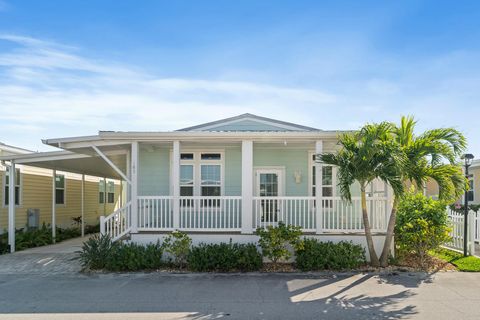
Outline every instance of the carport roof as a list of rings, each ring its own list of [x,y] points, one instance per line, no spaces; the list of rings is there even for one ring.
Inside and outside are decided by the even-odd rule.
[[[52,152],[38,152],[25,154],[9,155],[0,157],[1,161],[13,161],[17,164],[21,164],[31,166],[42,168],[69,172],[93,176],[104,177],[114,179],[122,179],[120,175],[101,158],[101,157],[75,153],[68,151],[54,151]],[[121,170],[125,173],[126,165],[126,160],[124,154],[109,155],[109,159]]]

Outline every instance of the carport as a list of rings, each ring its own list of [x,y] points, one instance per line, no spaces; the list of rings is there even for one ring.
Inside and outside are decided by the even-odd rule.
[[[130,150],[124,148],[120,148],[108,150],[101,150],[93,145],[89,150],[89,154],[76,153],[68,151],[38,152],[34,153],[11,155],[0,157],[0,161],[9,169],[9,199],[15,199],[15,179],[16,165],[25,165],[52,170],[52,212],[51,216],[52,238],[55,243],[56,231],[56,198],[55,177],[57,171],[63,171],[82,175],[81,186],[81,210],[82,222],[81,224],[82,236],[84,236],[85,226],[84,219],[85,197],[84,193],[85,179],[86,175],[90,176],[113,179],[130,182],[128,178],[129,174],[128,166]],[[15,201],[9,201],[8,208],[8,242],[11,252],[15,252]],[[122,191],[120,191],[120,205],[124,203],[125,199],[122,199]]]

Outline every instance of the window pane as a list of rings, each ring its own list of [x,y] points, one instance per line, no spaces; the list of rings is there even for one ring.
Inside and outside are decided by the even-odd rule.
[[[193,187],[191,186],[184,186],[180,187],[180,196],[193,196]]]
[[[220,196],[220,187],[202,187],[201,190],[201,196]]]
[[[100,192],[104,192],[106,187],[105,182],[105,180],[100,180],[99,183],[99,190]]]
[[[334,194],[333,193],[332,187],[323,187],[322,190],[322,195],[326,197],[330,197]]]
[[[5,205],[8,205],[9,203],[9,189],[7,184],[5,187],[5,188],[4,192],[5,190],[4,196],[5,194],[4,200],[5,198]]]
[[[15,204],[18,205],[19,205],[20,195],[20,189],[19,187],[15,187]]]
[[[56,199],[56,204],[64,204],[64,190],[60,189],[56,189],[56,197],[55,201]]]
[[[109,181],[107,184],[107,192],[109,192],[114,193],[115,187],[115,185],[113,181]]]
[[[322,169],[322,184],[325,185],[332,185],[332,167],[330,166],[323,166]]]
[[[316,184],[316,166],[314,165],[312,169],[312,175],[313,173],[312,180],[312,185],[315,186]]]
[[[65,182],[64,179],[64,175],[56,175],[55,180],[55,184],[56,188],[64,189],[65,184],[63,183]]]
[[[20,180],[21,175],[20,174],[20,170],[18,169],[15,170],[16,174],[15,178],[16,182],[16,186],[20,186],[20,182],[21,178]]]
[[[108,199],[107,199],[110,204],[114,203],[114,195],[116,194],[112,193],[108,193],[107,195]]]
[[[467,195],[468,201],[474,201],[474,192],[472,191],[468,191]]]
[[[202,153],[201,155],[201,159],[204,160],[221,160],[221,154],[219,153]]]
[[[180,168],[180,184],[183,185],[193,185],[193,166],[191,165],[181,165]]]
[[[193,160],[194,158],[194,154],[192,153],[182,153],[180,157],[182,161],[183,160]]]
[[[104,203],[104,192],[99,192],[99,203],[102,203],[100,204]]]
[[[221,184],[220,169],[220,165],[202,165],[201,168],[201,184],[204,185],[219,185]]]

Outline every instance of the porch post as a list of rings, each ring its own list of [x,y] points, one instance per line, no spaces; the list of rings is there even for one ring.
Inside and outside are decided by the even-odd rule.
[[[173,141],[173,151],[172,155],[173,159],[172,164],[173,162],[172,175],[173,199],[173,228],[177,230],[180,226],[180,199],[179,201],[180,193],[180,141],[176,140],[177,141]]]
[[[315,171],[316,191],[315,195],[316,209],[316,233],[319,234],[323,233],[323,203],[322,174],[323,166],[321,162],[317,161],[315,163]],[[317,155],[323,153],[323,140],[318,140],[320,141],[316,141],[315,154]],[[332,174],[333,176],[333,169]],[[335,196],[335,194],[332,195]]]
[[[8,243],[10,247],[10,251],[11,253],[15,252],[15,190],[16,172],[16,168],[13,159],[10,163],[9,172],[9,183],[8,188],[9,186],[8,200],[9,198],[8,207]]]
[[[253,204],[253,141],[249,140],[243,140],[242,143],[242,207],[242,225],[241,234],[252,234],[252,226],[253,214],[252,210]]]
[[[53,170],[52,173],[52,219],[51,223],[52,233],[52,238],[54,244],[56,241],[56,170]]]
[[[84,194],[85,178],[85,174],[82,174],[81,187],[81,236],[84,237],[85,235],[85,223],[84,218],[85,220],[84,213]]]
[[[138,205],[137,201],[138,193],[138,150],[139,146],[138,145],[138,141],[133,141],[131,147],[131,169],[130,173],[132,177],[131,178],[131,210],[132,214],[131,221],[132,226],[131,233],[138,233]]]

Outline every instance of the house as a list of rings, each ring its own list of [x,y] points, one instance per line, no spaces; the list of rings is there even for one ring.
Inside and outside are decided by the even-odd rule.
[[[72,161],[81,156],[83,166],[76,172],[96,168],[123,180],[125,185],[125,198],[118,209],[101,218],[101,232],[111,235],[114,240],[125,239],[142,243],[155,241],[173,230],[178,229],[190,233],[194,242],[210,242],[229,241],[248,242],[257,240],[254,231],[258,228],[276,224],[280,221],[301,227],[306,235],[332,241],[348,240],[364,244],[364,239],[358,186],[352,186],[353,198],[351,203],[342,200],[336,182],[336,168],[315,162],[315,154],[336,151],[338,131],[326,131],[310,127],[249,114],[238,116],[169,132],[122,132],[100,131],[97,135],[43,140],[45,144],[64,149],[49,157],[50,165],[62,161],[70,167],[75,165]],[[382,244],[391,206],[391,192],[384,183],[376,182],[370,186],[367,202],[377,251]],[[39,154],[28,162],[41,167],[48,155]],[[14,167],[16,163],[28,161],[24,156],[6,158]],[[102,160],[104,167],[100,168]]]
[[[120,181],[96,176],[88,176],[65,170],[58,166],[52,167],[54,171],[48,166],[39,167],[34,165],[27,165],[25,161],[22,163],[21,159],[29,159],[40,154],[32,151],[0,143],[0,158],[19,158],[19,163],[15,165],[14,184],[12,184],[12,194],[8,191],[11,185],[9,179],[9,165],[4,161],[0,162],[0,181],[1,185],[0,194],[0,234],[7,230],[10,199],[15,199],[11,202],[14,207],[15,220],[14,228],[18,230],[26,227],[31,228],[38,228],[43,224],[52,225],[52,212],[55,212],[55,226],[62,228],[68,228],[75,224],[73,219],[83,216],[82,231],[85,225],[95,225],[99,223],[99,217],[114,211],[118,204],[120,189]],[[82,200],[82,185],[84,195]],[[42,154],[52,154],[47,152]]]

